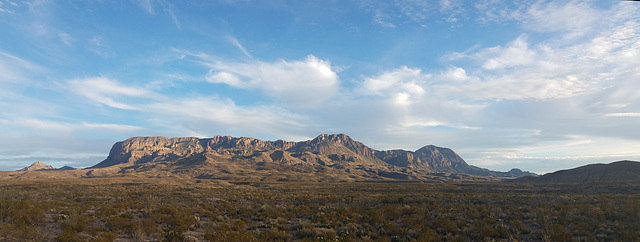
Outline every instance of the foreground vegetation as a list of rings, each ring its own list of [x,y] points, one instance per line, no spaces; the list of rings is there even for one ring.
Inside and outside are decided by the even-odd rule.
[[[604,240],[637,241],[640,235],[640,194],[635,186],[610,184],[597,191],[570,186],[497,183],[419,183],[415,182],[375,183],[302,183],[298,182],[264,183],[224,183],[208,180],[180,180],[142,179],[125,181],[114,179],[76,179],[64,181],[26,180],[1,181],[0,186],[0,241],[302,241],[483,241],[494,240],[517,241],[600,241]]]

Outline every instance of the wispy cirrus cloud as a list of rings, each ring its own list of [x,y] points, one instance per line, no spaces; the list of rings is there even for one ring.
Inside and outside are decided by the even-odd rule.
[[[67,84],[70,90],[77,94],[85,97],[97,103],[105,105],[114,108],[128,110],[140,110],[139,106],[130,104],[126,102],[126,98],[139,98],[143,100],[163,98],[161,96],[142,87],[131,87],[122,85],[116,81],[105,77],[98,77],[96,78],[90,78],[70,80]],[[123,101],[118,101],[117,99],[121,99]]]
[[[61,42],[62,42],[66,45],[70,47],[73,47],[73,42],[75,42],[75,39],[69,34],[65,32],[61,32],[63,33],[59,33],[58,36]]]
[[[18,7],[18,4],[12,1],[0,1],[0,13],[11,14],[15,13],[14,12],[14,10],[12,8]]]
[[[29,118],[20,118],[18,119],[8,119],[0,120],[0,124],[7,126],[25,128],[31,130],[38,130],[50,132],[67,133],[86,130],[115,132],[120,133],[129,133],[142,130],[144,129],[138,126],[118,124],[104,123],[98,123],[82,122],[76,123],[62,122],[43,119]]]
[[[144,106],[146,111],[162,118],[159,124],[176,133],[187,133],[193,136],[209,137],[213,134],[223,133],[232,135],[245,136],[252,134],[259,134],[276,138],[299,139],[306,129],[314,126],[315,124],[302,115],[296,114],[277,106],[264,104],[260,105],[243,106],[237,105],[232,100],[215,97],[186,97],[168,102],[155,102]],[[274,134],[283,135],[279,137]]]
[[[0,50],[0,84],[4,83],[8,83],[27,82],[31,78],[27,78],[32,74],[41,73],[47,70],[43,67],[38,65],[30,61]]]
[[[138,0],[138,6],[149,14],[154,15],[156,14],[156,5],[165,15],[165,16],[170,18],[178,29],[181,29],[181,24],[176,14],[176,10],[173,4],[168,1],[162,0]]]
[[[246,56],[253,60],[255,59],[253,57],[244,47],[235,37],[231,35],[227,35],[227,38],[230,43],[237,48]]]

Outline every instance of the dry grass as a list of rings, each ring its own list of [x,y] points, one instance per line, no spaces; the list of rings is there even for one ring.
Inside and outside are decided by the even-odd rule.
[[[172,178],[125,178],[43,179],[45,178],[0,180],[0,241],[114,241],[182,241],[188,238],[204,241],[353,241],[530,240],[560,241],[565,240],[616,240],[629,241],[639,238],[640,195],[622,183],[617,189],[611,189],[611,184],[604,186],[610,193],[598,193],[591,190],[565,186],[498,183],[348,182],[350,183],[230,181]]]

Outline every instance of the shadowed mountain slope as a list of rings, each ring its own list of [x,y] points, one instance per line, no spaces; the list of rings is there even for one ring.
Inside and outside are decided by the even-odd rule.
[[[640,162],[632,161],[620,161],[607,164],[591,164],[571,169],[562,170],[536,177],[521,177],[513,181],[515,182],[531,182],[554,183],[586,183],[605,182],[628,181],[640,181]]]

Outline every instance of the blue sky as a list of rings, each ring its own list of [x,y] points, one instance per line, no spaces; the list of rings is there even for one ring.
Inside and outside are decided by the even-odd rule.
[[[606,163],[627,158],[640,161],[640,4],[628,1],[508,1],[495,0],[463,1],[452,0],[424,1],[353,0],[349,1],[191,1],[181,2],[158,0],[122,1],[34,1],[0,0],[0,166],[0,170],[17,170],[37,160],[56,166],[87,167],[105,159],[113,143],[135,136],[185,136],[208,137],[215,135],[245,136],[268,140],[308,140],[322,133],[345,133],[375,149],[416,149],[429,144],[452,148],[472,165],[503,171],[514,167],[541,173],[597,162]]]

